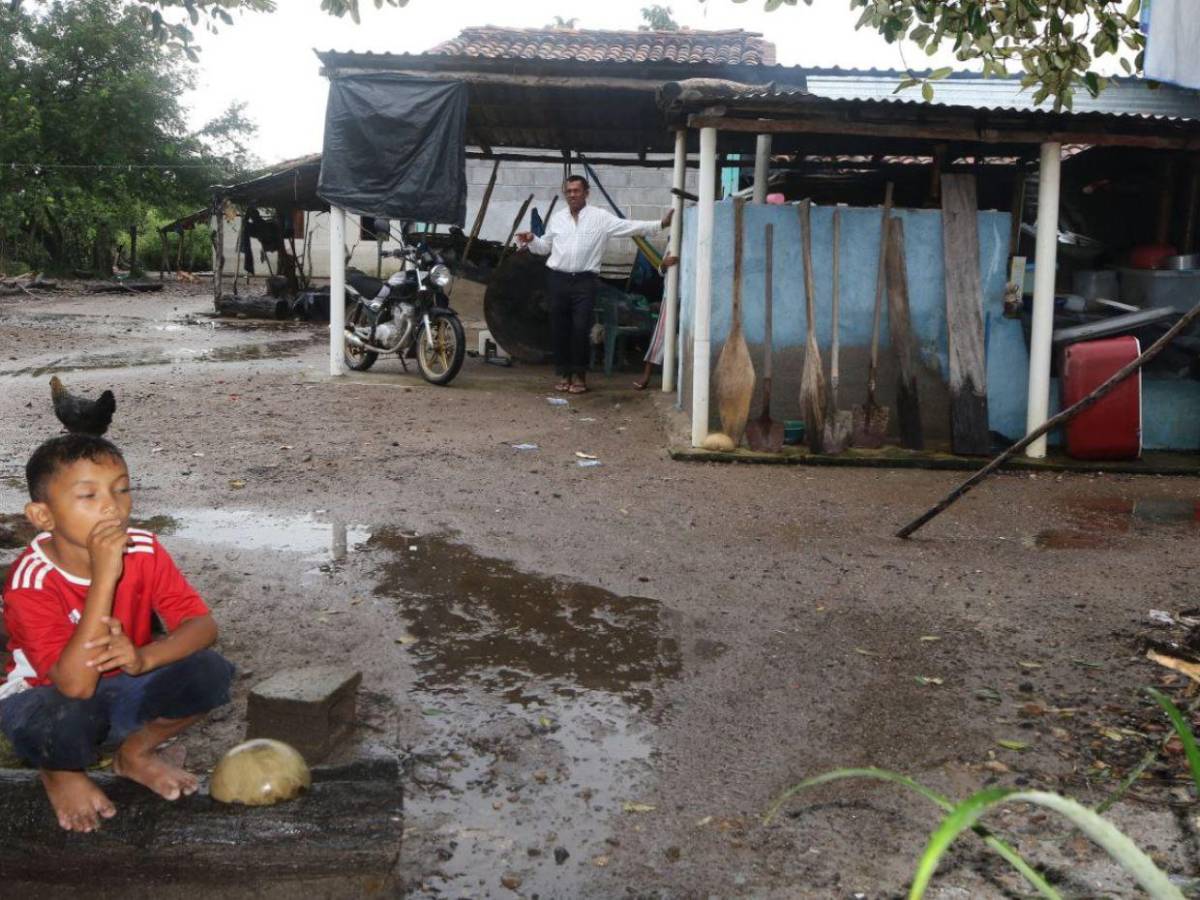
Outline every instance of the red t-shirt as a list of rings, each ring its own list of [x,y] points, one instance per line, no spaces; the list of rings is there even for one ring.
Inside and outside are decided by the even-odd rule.
[[[50,533],[39,534],[10,568],[4,589],[3,617],[9,637],[8,649],[11,655],[5,681],[0,684],[0,698],[25,687],[51,684],[48,674],[75,631],[83,611],[90,581],[70,575],[51,562],[40,546]],[[123,573],[116,587],[112,612],[136,647],[151,642],[151,612],[157,612],[170,632],[186,620],[208,614],[210,610],[180,572],[152,532],[128,528],[131,543],[125,552]],[[105,673],[105,677],[119,674],[118,669]]]

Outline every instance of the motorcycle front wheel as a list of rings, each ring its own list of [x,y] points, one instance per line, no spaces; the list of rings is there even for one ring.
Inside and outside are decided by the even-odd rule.
[[[465,332],[457,316],[450,314],[433,314],[430,321],[430,329],[426,329],[423,322],[418,324],[419,331],[416,356],[419,370],[426,381],[436,385],[446,385],[457,375],[464,361],[466,346]]]
[[[346,364],[350,369],[357,371],[365,371],[371,368],[378,358],[377,353],[358,346],[347,339],[344,342],[344,356]],[[356,328],[367,324],[367,311],[365,305],[359,300],[347,314],[345,326],[348,333]]]

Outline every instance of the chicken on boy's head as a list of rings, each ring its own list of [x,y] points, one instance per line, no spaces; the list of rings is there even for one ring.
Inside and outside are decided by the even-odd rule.
[[[26,478],[31,501],[25,508],[26,516],[36,528],[56,533],[70,543],[86,546],[88,536],[98,523],[108,520],[126,527],[131,510],[130,485],[126,463],[120,449],[106,439],[82,434],[68,434],[48,440],[35,450],[26,465]]]

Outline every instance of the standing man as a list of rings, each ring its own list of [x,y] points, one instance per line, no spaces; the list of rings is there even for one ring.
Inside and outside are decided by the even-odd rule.
[[[602,255],[608,238],[655,234],[670,226],[673,209],[660,220],[637,221],[620,218],[603,210],[588,206],[589,182],[581,176],[572,174],[565,180],[563,192],[568,207],[551,216],[543,236],[535,237],[529,230],[515,235],[522,247],[538,255],[549,255],[547,266],[547,285],[551,301],[552,337],[556,369],[560,379],[555,390],[579,394],[587,392],[586,376],[589,359],[589,337]]]

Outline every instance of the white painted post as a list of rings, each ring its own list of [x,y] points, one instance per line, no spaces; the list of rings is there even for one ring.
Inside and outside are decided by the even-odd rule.
[[[1038,198],[1033,306],[1028,384],[1027,417],[1027,434],[1041,425],[1048,419],[1051,363],[1061,159],[1061,143],[1048,142],[1041,145]],[[1029,445],[1025,455],[1034,458],[1043,458],[1046,454],[1047,438],[1043,436]]]
[[[664,316],[664,341],[662,383],[662,391],[667,394],[675,388],[679,296],[680,263],[667,270],[665,290],[665,302],[660,314]],[[683,191],[686,185],[686,150],[687,130],[682,128],[676,131],[675,153],[672,185],[676,190]],[[680,256],[683,210],[684,203],[682,195],[674,194],[672,199],[674,213],[669,235],[668,254]]]
[[[757,136],[754,176],[752,203],[761,204],[765,202],[768,187],[769,171],[769,164],[772,146],[772,136],[768,134],[761,134]]]
[[[329,338],[330,376],[341,376],[345,374],[344,359],[345,283],[345,210],[336,206],[331,206],[329,215],[330,227],[330,301],[329,305],[330,327]]]
[[[709,422],[709,388],[711,363],[710,334],[713,234],[714,226],[717,164],[717,131],[712,126],[700,129],[699,199],[697,210],[697,230],[695,272],[695,297],[693,353],[692,404],[692,445],[699,448],[708,434]]]

